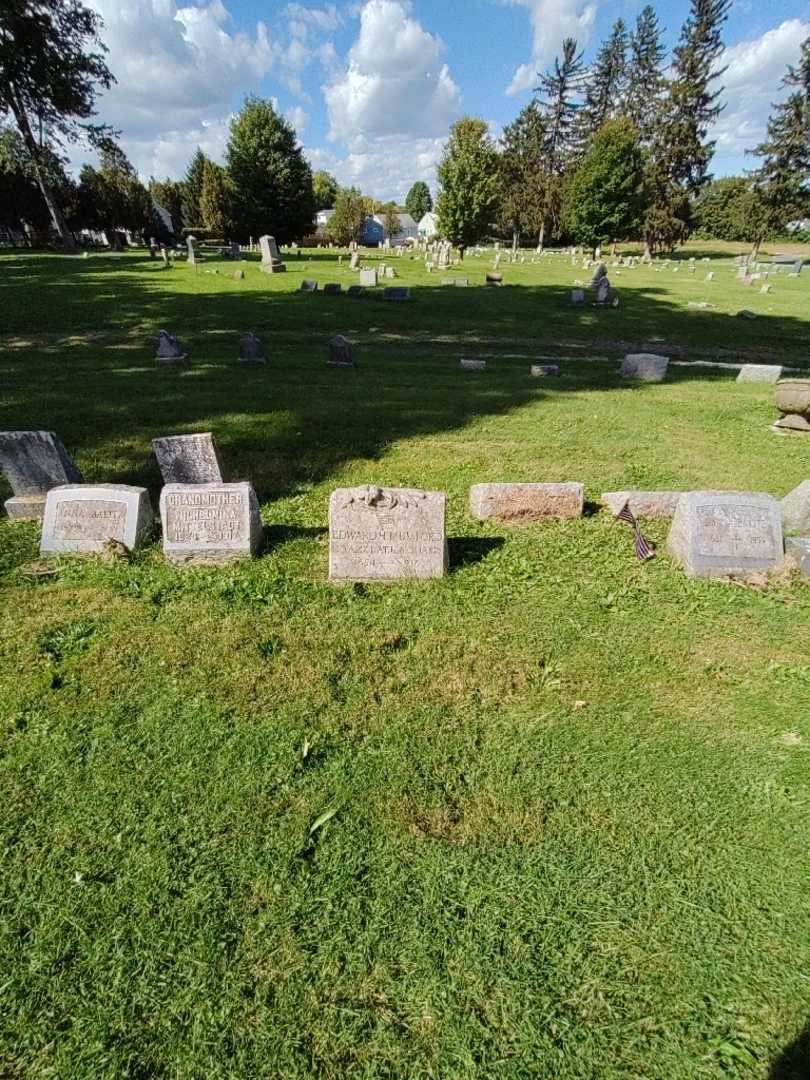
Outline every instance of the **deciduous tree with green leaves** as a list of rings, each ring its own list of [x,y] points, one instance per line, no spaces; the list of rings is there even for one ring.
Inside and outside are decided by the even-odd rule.
[[[383,225],[386,235],[389,239],[398,234],[400,230],[399,211],[396,203],[392,201],[385,205],[382,213],[383,217]]]
[[[590,150],[583,159],[574,175],[567,193],[567,222],[577,242],[594,249],[601,244],[628,239],[640,230],[645,203],[643,186],[644,166],[643,154],[639,146],[638,131],[626,117],[606,122],[596,135]]]
[[[279,244],[286,244],[311,232],[315,213],[312,172],[304,157],[292,125],[277,112],[269,100],[249,96],[240,112],[232,121],[227,152],[227,163],[233,187],[234,225],[240,236],[272,234]]]
[[[47,156],[54,151],[49,144],[75,140],[82,131],[94,137],[104,134],[105,129],[90,124],[99,88],[108,88],[114,79],[104,60],[105,49],[99,37],[102,23],[98,14],[76,0],[4,0],[0,6],[0,117],[11,116],[24,143],[34,175],[53,224],[65,247],[72,248],[75,242],[49,181]]]
[[[334,212],[330,217],[326,227],[326,234],[333,242],[342,246],[347,246],[353,240],[357,241],[361,239],[367,215],[366,202],[358,188],[351,187],[340,189],[335,201]]]
[[[79,188],[80,222],[85,227],[107,230],[127,229],[134,232],[143,232],[150,228],[152,221],[152,208],[149,194],[120,146],[110,137],[104,137],[99,144],[100,163],[98,170],[86,164],[81,170]]]
[[[314,202],[316,211],[333,208],[338,194],[339,186],[336,178],[324,170],[318,170],[313,173],[312,181]]]
[[[168,178],[160,182],[151,177],[147,188],[152,199],[166,210],[171,218],[174,234],[179,236],[183,223],[183,203],[185,196],[185,186],[183,181],[173,181]]]
[[[484,120],[467,116],[451,126],[449,139],[437,171],[441,189],[438,200],[439,232],[459,248],[462,260],[466,249],[487,234],[497,213],[499,177],[499,159]]]
[[[406,196],[405,205],[406,210],[418,225],[424,215],[433,209],[433,202],[429,187],[426,182],[420,180],[414,183]]]

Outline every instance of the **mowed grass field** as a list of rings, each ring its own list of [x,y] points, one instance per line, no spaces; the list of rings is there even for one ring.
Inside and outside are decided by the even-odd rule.
[[[678,345],[685,358],[772,355],[809,371],[810,268],[798,279],[776,276],[769,296],[735,282],[731,250],[706,251],[717,278],[647,268],[621,273],[619,310],[569,307],[567,290],[586,273],[561,256],[505,269],[504,289],[478,288],[492,256],[439,276],[406,259],[391,261],[415,295],[411,305],[294,294],[304,276],[352,283],[333,252],[288,258],[287,275],[261,276],[254,258],[238,283],[226,261],[164,271],[142,254],[81,259],[4,252],[0,258],[0,429],[55,429],[89,481],[145,484],[156,508],[161,481],[149,442],[155,435],[213,430],[232,477],[255,483],[267,532],[263,556],[232,567],[190,570],[166,566],[157,540],[129,560],[61,559],[47,578],[25,573],[38,558],[38,526],[0,522],[0,1075],[6,1077],[497,1077],[804,1080],[810,1069],[810,588],[783,574],[764,588],[687,580],[665,555],[666,522],[644,524],[660,554],[639,566],[628,528],[598,509],[600,492],[624,487],[753,489],[781,496],[810,475],[808,441],[771,434],[773,388],[734,383],[734,372],[673,365],[664,385],[629,385],[616,375],[621,342]],[[441,582],[332,587],[327,580],[327,501],[333,487],[365,483],[446,490],[451,571]],[[477,523],[466,512],[469,485],[489,480],[584,481],[589,505],[582,520],[516,527]],[[165,326],[193,350],[190,368],[155,369],[147,337]],[[265,369],[236,368],[238,331],[260,332],[270,355]],[[326,368],[326,340],[339,331],[355,340],[356,371]],[[530,379],[530,362],[558,356],[560,379]],[[486,373],[458,371],[460,355],[487,356]],[[470,289],[442,288],[442,276],[469,276]]]

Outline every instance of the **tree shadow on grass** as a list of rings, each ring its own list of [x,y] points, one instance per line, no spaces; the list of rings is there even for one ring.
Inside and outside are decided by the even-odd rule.
[[[772,1066],[767,1080],[810,1080],[810,1024],[800,1034],[782,1053]]]
[[[476,564],[484,560],[490,555],[504,546],[505,542],[504,538],[498,537],[455,537],[448,540],[449,567],[451,572],[457,571]]]

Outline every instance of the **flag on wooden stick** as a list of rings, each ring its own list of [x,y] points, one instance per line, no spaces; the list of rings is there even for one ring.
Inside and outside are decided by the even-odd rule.
[[[641,531],[637,520],[629,508],[629,499],[618,512],[616,518],[629,524],[634,531],[635,553],[639,561],[645,561],[655,556],[655,552],[651,545],[644,536]]]

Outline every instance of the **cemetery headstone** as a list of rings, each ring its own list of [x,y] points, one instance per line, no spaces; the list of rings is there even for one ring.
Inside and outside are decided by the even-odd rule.
[[[340,283],[326,283],[323,288],[323,293],[326,295],[340,295],[342,292],[342,287]]]
[[[770,569],[782,559],[784,551],[780,503],[765,493],[717,491],[694,491],[684,493],[677,505],[667,542],[667,549],[674,560],[690,577],[713,578],[747,574]]]
[[[164,268],[169,268],[170,264],[169,257],[167,249],[165,245],[161,244],[160,247],[160,253]]]
[[[762,285],[760,289],[760,293],[765,295],[771,292],[772,286],[766,283]]]
[[[671,518],[674,514],[683,492],[679,491],[658,491],[627,490],[623,491],[607,492],[601,494],[602,501],[614,516],[621,512],[625,505],[629,505],[630,512],[636,517],[652,519]]]
[[[240,269],[233,272],[232,276],[234,280],[240,281],[245,279],[245,272]]]
[[[8,431],[0,433],[0,468],[4,472],[13,491],[13,496],[4,502],[7,516],[13,520],[42,520],[47,493],[51,489],[64,484],[83,483],[83,477],[60,440],[52,431]]]
[[[781,501],[781,506],[783,530],[787,534],[803,534],[810,537],[810,480],[805,480],[785,496]]]
[[[187,238],[187,262],[191,265],[195,265],[200,256],[197,246],[197,242],[195,237],[190,234]]]
[[[318,284],[316,281],[308,279],[303,279],[300,287],[300,291],[306,293],[315,293],[318,289]]]
[[[410,287],[388,287],[384,289],[383,296],[383,300],[388,301],[403,302],[412,300]]]
[[[486,370],[486,361],[481,359],[469,358],[461,358],[460,363],[460,369],[467,371],[482,371]]]
[[[395,270],[393,266],[385,266],[385,275],[386,279],[396,279],[397,275]]]
[[[278,273],[286,271],[286,266],[281,259],[274,236],[264,235],[259,239],[261,254],[261,270],[266,273]]]
[[[329,342],[329,350],[328,365],[342,367],[354,367],[352,343],[342,335],[336,335]]]
[[[481,520],[492,519],[507,523],[527,523],[548,520],[581,517],[584,507],[584,485],[580,483],[490,483],[473,485],[470,489],[469,503],[471,515]]]
[[[352,297],[359,297],[362,293],[362,286],[356,284],[350,286],[347,290],[347,296]]]
[[[800,574],[805,579],[810,580],[810,537],[788,537],[785,541],[786,554],[791,556],[796,560]]]
[[[799,258],[794,262],[792,271],[789,276],[799,277],[801,273],[804,261],[803,258]]]
[[[163,549],[166,559],[177,564],[220,564],[254,555],[261,547],[263,531],[256,495],[250,482],[198,484],[169,483],[161,490],[160,510],[163,527]]]
[[[486,275],[486,286],[501,286],[503,283],[503,273],[489,272]]]
[[[141,487],[111,484],[66,484],[50,490],[46,498],[40,548],[42,554],[83,553],[102,553],[109,543],[120,544],[130,551],[142,545],[148,537],[153,525],[153,514],[147,490]]]
[[[158,336],[155,340],[155,360],[158,365],[165,366],[170,366],[182,364],[187,360],[187,354],[179,343],[178,339],[164,330],[160,330]]]
[[[266,364],[266,356],[263,344],[259,338],[251,332],[240,335],[238,363],[242,366],[249,367],[262,366]]]
[[[530,375],[534,377],[538,377],[559,376],[560,372],[559,365],[553,364],[536,364],[530,366]]]
[[[337,489],[331,494],[329,517],[330,539],[329,576],[335,581],[387,581],[399,579],[429,579],[442,577],[446,572],[448,561],[445,526],[446,508],[446,493],[393,488],[363,487]]]
[[[774,384],[780,380],[782,376],[782,367],[778,365],[768,365],[746,364],[742,366],[737,377],[737,382],[754,382]]]
[[[585,289],[577,288],[572,290],[571,291],[571,304],[584,304],[585,300]]]
[[[669,361],[667,357],[648,353],[641,353],[637,354],[627,354],[622,362],[620,373],[622,377],[635,379],[650,382],[662,382],[666,376]]]
[[[357,251],[353,251],[350,258],[350,270],[357,270],[359,266],[359,255]]]
[[[153,447],[164,483],[199,484],[224,481],[224,475],[214,439],[210,432],[160,437],[152,440]]]
[[[359,284],[364,287],[375,287],[377,284],[377,270],[372,268],[373,269],[360,269],[360,280]]]

